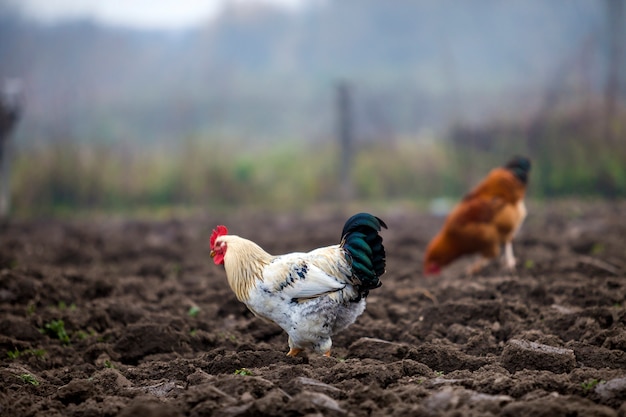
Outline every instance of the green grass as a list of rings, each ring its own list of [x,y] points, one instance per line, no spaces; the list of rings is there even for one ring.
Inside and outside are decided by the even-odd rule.
[[[302,143],[294,139],[270,146],[221,138],[193,138],[171,145],[139,148],[60,141],[52,141],[37,148],[21,149],[13,165],[12,196],[14,214],[25,217],[47,215],[76,216],[83,212],[125,213],[166,212],[174,207],[183,212],[228,210],[234,208],[284,210],[299,210],[318,203],[343,203],[342,190],[338,180],[340,170],[338,149],[334,142]],[[467,139],[462,129],[441,138],[403,137],[372,143],[357,142],[353,149],[351,175],[354,201],[373,202],[405,201],[422,202],[439,197],[459,198],[492,168],[504,164],[515,152],[531,155],[532,165],[528,194],[532,199],[577,196],[626,198],[626,140],[609,144],[603,135],[601,117],[589,116],[586,123],[579,123],[580,115],[546,114],[533,136],[529,136],[522,124],[508,123],[479,131],[482,143]]]
[[[288,145],[272,148],[203,143],[197,141],[188,143],[182,148],[167,151],[151,148],[127,153],[125,149],[103,149],[95,145],[51,144],[42,149],[21,151],[14,164],[13,185],[13,210],[16,215],[26,217],[46,215],[75,216],[81,212],[159,212],[175,206],[182,211],[209,207],[214,211],[237,207],[294,210],[306,208],[314,204],[343,201],[342,190],[338,183],[338,151],[333,143],[305,146]],[[361,146],[353,157],[353,197],[357,200],[380,201],[398,198],[402,200],[417,200],[439,195],[444,190],[461,193],[463,178],[449,173],[454,164],[444,148],[420,144],[408,139],[390,148],[383,144]]]

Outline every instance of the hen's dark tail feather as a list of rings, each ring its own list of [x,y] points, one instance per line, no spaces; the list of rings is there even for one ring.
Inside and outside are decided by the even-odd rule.
[[[342,235],[341,244],[351,257],[353,273],[361,282],[361,290],[366,295],[369,290],[379,287],[381,284],[379,277],[384,274],[386,263],[386,256],[384,247],[382,243],[382,237],[377,233],[387,226],[382,219],[367,213],[359,213],[348,219],[343,228]]]
[[[515,156],[509,161],[507,163],[504,167],[512,172],[523,184],[527,184],[528,179],[528,175],[531,167],[531,162],[529,158],[522,156]]]

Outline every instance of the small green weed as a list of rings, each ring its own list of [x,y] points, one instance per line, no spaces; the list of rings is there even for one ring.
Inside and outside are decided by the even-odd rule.
[[[195,306],[190,307],[187,313],[189,317],[196,317],[199,313],[201,310],[199,307],[194,305]]]
[[[444,375],[444,372],[442,371],[435,371],[435,375],[438,377],[439,377]]]
[[[237,369],[234,373],[235,375],[252,376],[253,374],[251,371],[246,368],[240,368],[242,369]]]
[[[78,340],[83,340],[89,337],[89,334],[86,332],[82,330],[80,330],[75,333],[76,338],[80,339]]]
[[[594,243],[590,251],[590,254],[593,255],[598,255],[602,254],[605,250],[605,247],[603,243],[595,242],[597,243]]]
[[[583,390],[588,391],[594,388],[599,384],[602,384],[606,382],[603,380],[591,379],[581,383]]]
[[[218,332],[218,337],[225,340],[229,340],[233,342],[237,341],[236,340],[236,336],[235,335],[221,332],[219,334]]]
[[[63,320],[53,320],[50,322],[45,324],[43,330],[42,328],[42,333],[47,334],[52,337],[56,337],[64,344],[70,344],[70,338],[65,329]]]
[[[177,263],[175,263],[171,265],[171,272],[173,276],[174,277],[179,277],[181,273],[182,269],[182,265]]]
[[[524,264],[525,269],[531,269],[535,267],[535,261],[531,259],[527,259]]]
[[[60,301],[57,306],[59,308],[57,309],[64,310],[69,309],[70,311],[74,311],[78,308],[77,307],[75,303],[72,303],[68,306],[66,302],[64,301]]]
[[[29,349],[24,352],[25,353],[27,353],[31,354],[36,357],[40,358],[46,355],[46,350],[44,349]]]
[[[79,340],[83,340],[89,338],[87,337],[96,336],[97,332],[93,329],[90,328],[89,331],[81,330],[79,330],[73,334]]]
[[[17,349],[13,350],[15,351],[8,350],[10,351],[7,351],[7,356],[11,359],[17,359],[20,355],[21,354],[19,350]]]
[[[30,302],[27,307],[26,312],[27,316],[32,316],[34,313],[36,308],[36,304],[32,302]]]
[[[105,360],[104,362],[104,366],[105,368],[114,369],[115,367],[111,362],[110,360]]]
[[[43,357],[46,353],[46,349],[27,349],[23,351],[20,352],[18,348],[13,351],[7,351],[7,356],[11,359],[16,359],[22,356],[28,355],[32,355],[38,358],[39,358]]]
[[[31,374],[23,374],[18,377],[23,381],[31,384],[32,385],[37,386],[40,384],[36,377]]]

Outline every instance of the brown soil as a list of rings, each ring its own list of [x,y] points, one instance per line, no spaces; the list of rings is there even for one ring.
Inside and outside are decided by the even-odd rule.
[[[424,279],[419,268],[426,244],[443,219],[399,209],[379,214],[390,227],[383,234],[389,263],[382,287],[370,293],[366,312],[347,330],[334,338],[332,359],[308,353],[296,358],[286,357],[287,337],[281,330],[254,317],[229,291],[223,269],[213,264],[207,253],[210,231],[218,222],[228,225],[232,232],[252,239],[274,254],[306,250],[335,243],[349,213],[319,212],[308,215],[273,215],[260,213],[153,222],[110,220],[94,222],[10,222],[0,232],[0,416],[490,416],[626,416],[626,203],[571,203],[555,205],[529,205],[530,214],[515,247],[518,263],[517,273],[506,273],[495,263],[473,278],[463,274],[467,262],[459,262],[437,279]],[[59,328],[50,328],[54,320],[62,320],[70,342],[59,340]],[[190,314],[192,307],[200,308],[196,315]]]

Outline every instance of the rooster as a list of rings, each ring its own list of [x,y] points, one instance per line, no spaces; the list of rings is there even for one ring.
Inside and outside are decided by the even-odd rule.
[[[428,245],[424,259],[424,274],[429,275],[437,275],[441,269],[464,255],[479,254],[483,256],[468,269],[468,273],[473,274],[479,271],[491,260],[500,254],[501,246],[504,245],[504,266],[510,270],[514,269],[516,262],[513,252],[512,241],[527,214],[524,199],[531,163],[527,157],[515,156],[505,166],[494,169],[469,193],[461,201],[448,216],[442,228]]]
[[[224,265],[228,283],[239,301],[245,304],[249,310],[257,316],[273,322],[288,333],[289,356],[296,356],[306,348],[329,357],[332,343],[331,336],[352,324],[365,309],[367,293],[381,285],[379,278],[385,272],[386,260],[385,251],[379,231],[388,226],[380,219],[370,214],[361,213],[353,216],[345,223],[339,244],[317,249],[307,253],[299,252],[276,256],[269,254],[254,242],[235,235],[229,235],[226,227],[221,225],[214,230],[210,239],[211,255],[216,265]]]

